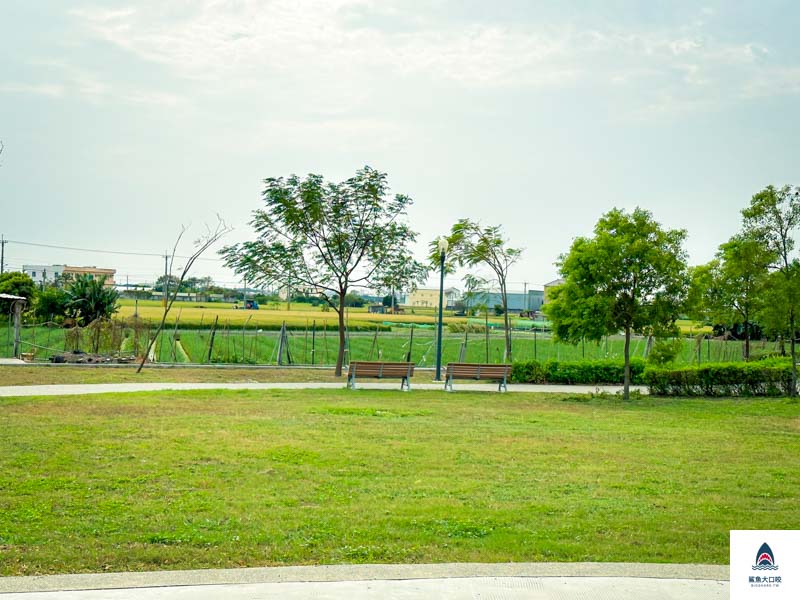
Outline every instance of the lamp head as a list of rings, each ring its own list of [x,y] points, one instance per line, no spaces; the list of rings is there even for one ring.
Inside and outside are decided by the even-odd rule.
[[[445,254],[447,252],[449,245],[447,240],[444,236],[440,236],[438,239],[438,249],[440,253],[441,254]]]

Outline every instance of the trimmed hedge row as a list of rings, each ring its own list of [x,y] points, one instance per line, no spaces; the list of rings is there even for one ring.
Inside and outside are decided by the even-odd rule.
[[[581,384],[620,384],[624,383],[624,362],[615,360],[604,360],[565,362],[548,360],[544,362],[532,361],[514,363],[512,368],[511,381],[518,383]],[[643,382],[642,377],[645,370],[645,361],[641,359],[631,359],[631,382],[638,385]]]
[[[664,396],[723,396],[727,397],[744,396],[784,396],[789,394],[792,374],[791,362],[771,360],[752,363],[723,363],[677,368],[664,368],[648,367],[644,373],[644,383],[649,386],[650,394]]]
[[[351,322],[348,327],[350,332],[392,332],[391,326],[365,321]],[[178,330],[211,330],[214,320],[210,319],[202,323],[185,321],[179,321]],[[252,323],[247,324],[246,331],[253,331],[258,330],[265,331],[281,331],[282,323]],[[221,318],[217,325],[217,331],[221,331],[227,326],[229,330],[241,332],[245,324],[239,323],[226,325]],[[311,324],[287,323],[286,327],[287,331],[311,331]],[[139,322],[154,329],[158,326],[159,320],[140,319]],[[327,322],[327,332],[338,332],[338,323],[334,320]],[[171,331],[175,324],[171,314],[165,325],[165,329]],[[133,319],[115,319],[128,327],[134,327]],[[318,321],[316,328],[318,333],[322,331],[323,327]]]

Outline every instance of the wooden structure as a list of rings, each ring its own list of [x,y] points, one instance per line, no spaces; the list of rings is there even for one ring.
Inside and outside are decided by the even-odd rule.
[[[459,379],[482,380],[491,380],[498,381],[498,391],[507,391],[507,380],[511,372],[511,365],[507,364],[460,363],[450,363],[446,366],[445,373],[445,391],[453,391],[453,379]]]
[[[388,378],[401,378],[401,390],[406,391],[410,390],[410,379],[414,373],[414,364],[410,362],[355,361],[352,361],[349,366],[347,385],[348,389],[356,389],[356,378],[375,378],[379,379]]]

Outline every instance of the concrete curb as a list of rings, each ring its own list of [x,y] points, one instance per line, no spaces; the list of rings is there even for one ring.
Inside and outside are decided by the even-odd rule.
[[[316,382],[256,383],[169,383],[153,382],[148,383],[28,385],[0,387],[0,397],[45,396],[55,396],[159,391],[208,390],[262,390],[285,389],[323,389],[342,390],[346,389],[345,383]],[[602,393],[615,394],[621,392],[623,386],[581,385],[554,385],[508,384],[508,392],[549,393]],[[460,391],[475,391],[497,393],[497,385],[490,383],[482,384],[458,383],[454,386],[456,394]],[[355,392],[366,390],[399,390],[399,383],[358,383]],[[416,390],[443,391],[443,383],[412,383],[411,394]],[[632,386],[631,390],[647,395],[647,388],[643,386]]]
[[[724,582],[729,581],[729,567],[725,565],[698,565],[639,563],[440,563],[442,564],[328,565],[170,571],[6,577],[0,579],[0,593],[67,591],[136,588],[275,583],[437,579],[525,577],[616,578],[711,581]]]

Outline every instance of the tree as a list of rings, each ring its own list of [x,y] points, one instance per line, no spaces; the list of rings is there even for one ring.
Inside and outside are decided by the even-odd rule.
[[[402,220],[413,200],[404,195],[389,196],[386,174],[366,166],[343,183],[325,182],[322,176],[313,174],[303,179],[296,176],[266,179],[263,194],[265,208],[255,211],[251,222],[258,239],[224,248],[220,253],[224,256],[226,265],[255,284],[306,286],[318,292],[322,298],[338,315],[339,343],[335,374],[341,377],[345,345],[345,299],[353,286],[375,287],[391,278],[398,265],[410,265],[420,281],[427,270],[412,258],[409,246],[417,236]]]
[[[167,287],[167,291],[176,291],[180,292],[185,290],[179,288],[186,286],[183,284],[179,284],[179,278],[171,274],[166,277]],[[153,291],[164,292],[165,275],[160,275],[157,279],[153,287]]]
[[[218,215],[216,228],[212,229],[206,225],[206,232],[194,241],[194,251],[187,257],[177,283],[174,287],[170,284],[170,280],[178,247],[187,229],[183,226],[177,237],[168,265],[167,274],[168,296],[160,322],[143,355],[137,370],[137,374],[141,372],[159,335],[163,330],[168,315],[174,303],[180,288],[184,282],[197,259],[209,248],[231,230]]]
[[[521,257],[523,249],[509,247],[500,226],[484,226],[468,219],[461,219],[452,226],[451,233],[447,236],[449,261],[460,266],[474,267],[483,264],[489,267],[495,276],[495,281],[500,290],[505,336],[505,361],[512,361],[511,329],[508,311],[507,280],[509,270]],[[439,257],[437,244],[435,240],[431,245],[431,264],[438,264]]]
[[[720,246],[715,260],[708,264],[709,280],[703,283],[706,289],[704,296],[705,303],[714,323],[722,323],[732,329],[736,323],[741,323],[744,331],[744,358],[749,361],[752,330],[752,321],[763,300],[763,290],[769,274],[769,266],[775,261],[775,255],[758,239],[749,233],[734,235],[730,240]]]
[[[395,307],[398,303],[396,294],[391,293],[382,297],[382,306],[387,307]]]
[[[67,305],[67,312],[75,318],[80,325],[85,326],[100,318],[110,318],[118,309],[116,305],[119,295],[114,289],[105,286],[105,276],[94,278],[89,275],[78,275],[66,291],[69,298]]]
[[[53,320],[65,316],[69,310],[70,297],[66,290],[55,286],[50,286],[41,291],[38,295],[35,305],[35,314],[39,319]]]
[[[26,274],[21,272],[13,271],[0,274],[0,293],[24,297],[27,299],[26,307],[31,308],[31,302],[35,297],[37,292],[36,285],[32,279]],[[0,300],[0,314],[6,315],[10,314],[12,301],[8,300]]]
[[[550,301],[544,305],[544,312],[552,322],[553,331],[557,339],[576,344],[584,338],[599,342],[606,335],[624,332],[624,399],[629,400],[630,374],[630,342],[632,333],[663,336],[676,331],[675,322],[685,301],[688,289],[688,279],[685,253],[682,246],[687,233],[683,230],[664,230],[647,211],[637,208],[630,214],[616,208],[603,215],[595,226],[593,238],[579,237],[575,239],[568,254],[562,255],[557,263],[565,283],[553,289]]]
[[[800,189],[787,185],[779,189],[769,186],[752,197],[750,206],[742,210],[745,229],[750,231],[775,258],[772,266],[780,275],[783,284],[777,285],[778,278],[771,278],[772,285],[783,297],[783,301],[777,304],[785,309],[785,316],[790,343],[792,363],[792,380],[790,388],[790,396],[797,396],[797,364],[796,341],[798,305],[794,298],[795,293],[793,284],[795,277],[792,254],[795,243],[792,234],[800,224]],[[780,300],[774,293],[773,300]]]
[[[479,310],[486,312],[488,307],[489,282],[484,278],[471,274],[467,274],[463,279],[465,290],[462,297],[465,307],[465,311],[468,316],[473,316]]]
[[[766,334],[779,340],[781,353],[785,355],[785,341],[792,338],[789,315],[793,311],[797,314],[800,309],[800,264],[796,259],[789,263],[789,269],[785,272],[777,270],[770,273],[760,292],[760,304],[757,314],[758,323]]]

